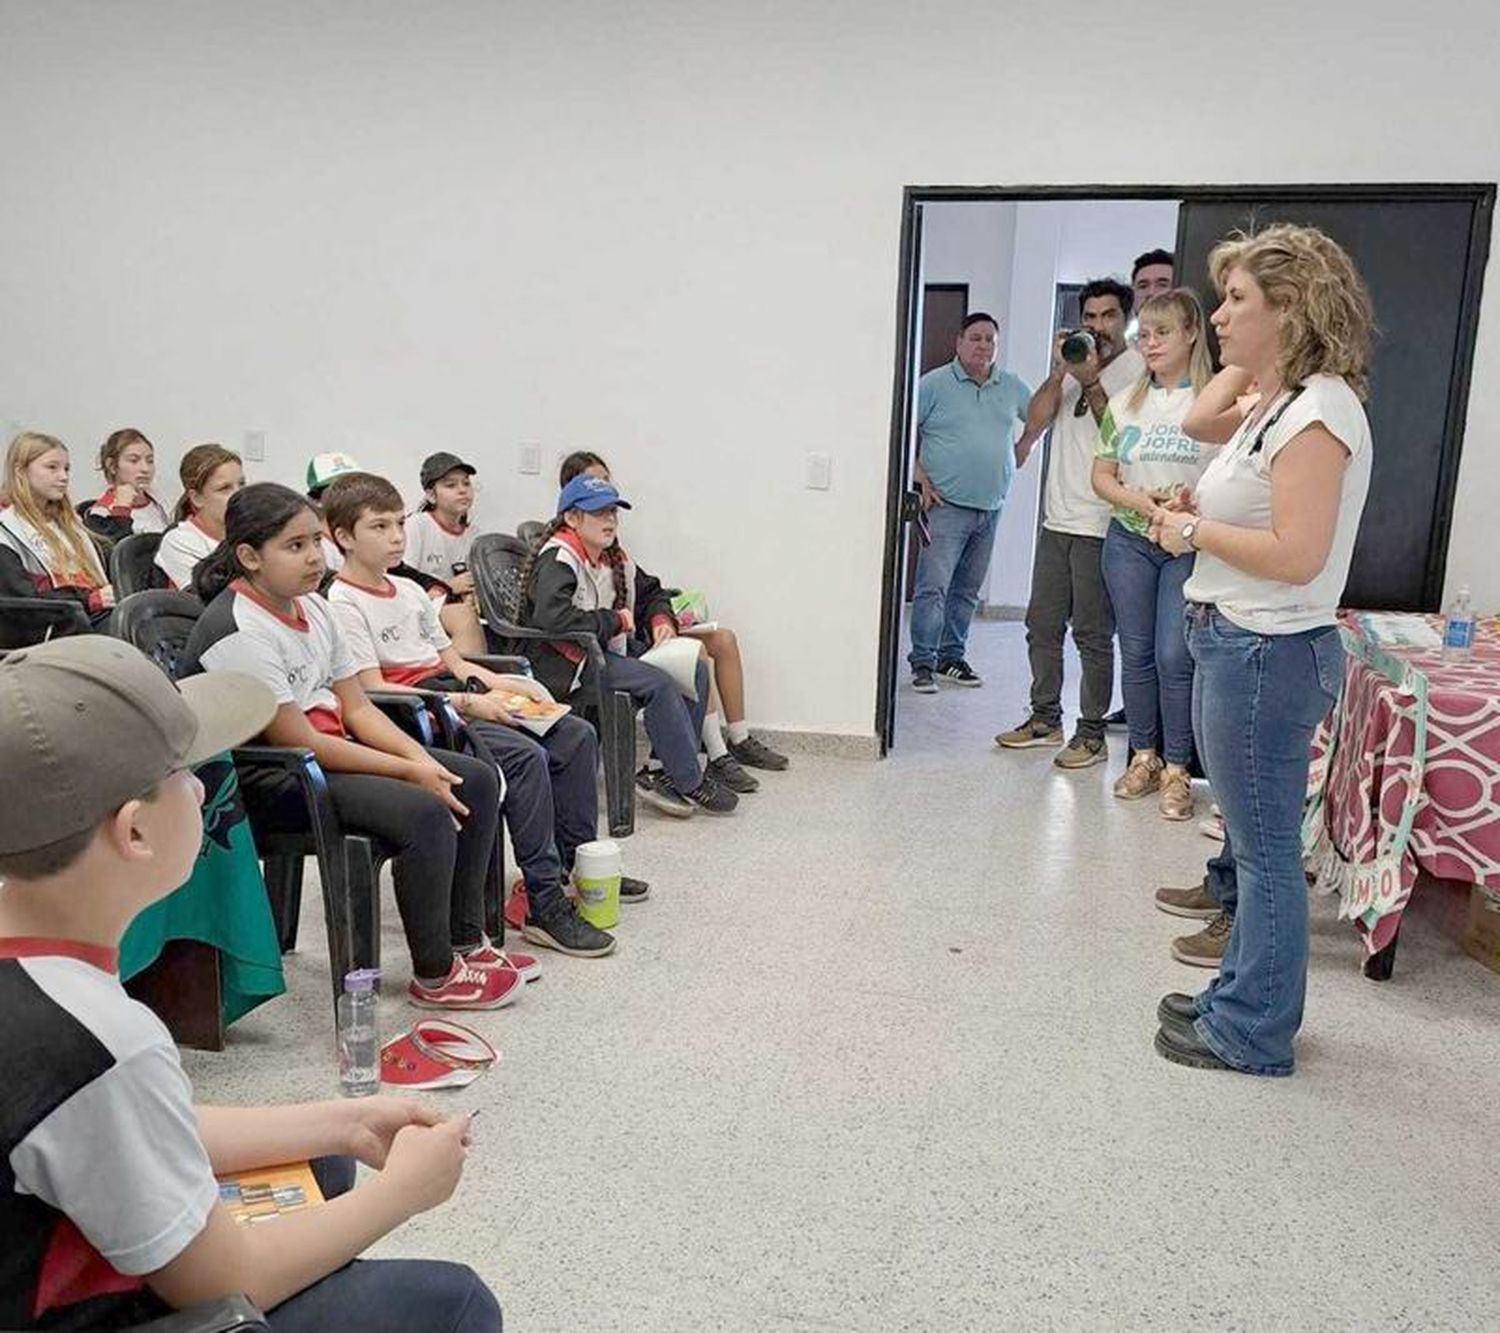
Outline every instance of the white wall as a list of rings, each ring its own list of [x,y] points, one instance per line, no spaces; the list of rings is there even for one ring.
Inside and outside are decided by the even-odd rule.
[[[0,416],[51,429],[89,448],[122,420],[142,426],[166,447],[265,429],[271,452],[262,474],[294,481],[310,451],[337,445],[402,478],[436,445],[472,453],[483,466],[490,517],[503,523],[544,509],[551,486],[514,470],[519,442],[600,448],[640,503],[626,535],[661,573],[705,587],[746,640],[753,714],[768,723],[866,733],[872,730],[902,186],[923,183],[1493,180],[1500,172],[1500,89],[1490,68],[1500,29],[1495,7],[1434,0],[1419,12],[1390,0],[1268,3],[1227,13],[1179,0],[1088,7],[1086,46],[1102,53],[1096,78],[1085,79],[1077,7],[1003,5],[966,24],[946,5],[877,0],[722,5],[707,0],[641,0],[640,4],[290,0],[52,3],[0,6],[0,190]],[[1482,557],[1500,486],[1500,303],[1492,290],[1482,320],[1451,568],[1487,607],[1500,604],[1500,563]],[[1135,129],[1125,72],[1160,62],[1167,32],[1173,76],[1156,104],[1170,121]],[[832,490],[803,488],[807,451],[833,455]]]

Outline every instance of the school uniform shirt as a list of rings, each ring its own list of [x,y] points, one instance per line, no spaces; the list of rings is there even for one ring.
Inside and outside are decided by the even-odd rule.
[[[171,521],[166,510],[155,497],[145,492],[139,493],[132,504],[120,504],[116,499],[114,487],[109,487],[84,514],[84,523],[92,530],[115,542],[137,533],[158,533],[166,531]]]
[[[218,547],[220,540],[207,532],[197,524],[192,516],[184,521],[176,524],[165,533],[154,558],[155,565],[163,571],[174,589],[191,590],[193,572],[198,564]]]
[[[409,516],[406,526],[407,545],[404,562],[430,578],[446,581],[452,577],[454,564],[468,563],[474,534],[472,525],[458,529],[446,527],[432,510],[423,510]]]
[[[342,552],[335,542],[325,533],[320,536],[320,548],[323,556],[326,569],[335,573],[342,568],[344,561]]]
[[[1151,384],[1138,408],[1129,405],[1138,387],[1134,384],[1111,398],[1100,426],[1099,459],[1115,463],[1120,481],[1127,486],[1149,493],[1195,487],[1213,450],[1187,435],[1181,426],[1196,396],[1190,384],[1167,388]],[[1130,531],[1145,537],[1149,530],[1149,519],[1134,510],[1113,508],[1112,517]]]
[[[160,1302],[145,1289],[143,1277],[171,1263],[201,1233],[218,1198],[218,1189],[198,1128],[190,1087],[171,1039],[160,1019],[122,990],[114,951],[68,940],[0,938],[0,1044],[9,1054],[5,1095],[0,1101],[0,1314],[5,1329],[119,1327],[163,1310]]]
[[[1103,538],[1110,519],[1110,505],[1098,497],[1092,487],[1092,466],[1100,441],[1099,425],[1090,409],[1085,408],[1081,416],[1075,413],[1083,391],[1075,378],[1066,375],[1050,434],[1043,526],[1058,533]],[[1106,395],[1112,397],[1135,382],[1145,371],[1144,360],[1135,348],[1128,348],[1102,369],[1100,381]]]
[[[195,625],[185,648],[185,674],[211,670],[238,670],[258,678],[272,690],[278,704],[294,704],[317,730],[333,736],[345,736],[340,705],[332,685],[357,674],[349,649],[327,602],[319,596],[299,596],[293,600],[292,614],[286,614],[242,580],[235,580],[211,602]]]
[[[340,574],[329,588],[327,598],[356,670],[379,669],[386,680],[403,685],[415,685],[446,670],[439,655],[451,645],[432,598],[412,580],[388,575],[382,588],[371,588]]]
[[[1305,586],[1253,576],[1235,568],[1206,551],[1200,551],[1183,593],[1188,601],[1213,604],[1234,624],[1260,634],[1290,634],[1333,624],[1348,572],[1371,477],[1372,443],[1366,413],[1356,394],[1342,378],[1317,374],[1306,381],[1300,393],[1289,391],[1272,404],[1260,422],[1246,421],[1206,468],[1196,492],[1200,517],[1265,531],[1271,527],[1271,466],[1276,456],[1297,434],[1316,423],[1322,425],[1350,454],[1342,479],[1333,540],[1323,569]]]
[[[108,580],[92,540],[85,534],[82,543],[88,567],[60,569],[38,529],[11,505],[0,506],[0,596],[55,598],[77,602],[93,618],[102,618],[110,614],[102,596]]]

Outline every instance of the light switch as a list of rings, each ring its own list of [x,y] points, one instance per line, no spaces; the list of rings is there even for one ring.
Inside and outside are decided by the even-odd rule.
[[[245,431],[243,437],[242,457],[247,461],[254,462],[262,462],[265,458],[265,431]]]
[[[519,450],[519,473],[529,475],[538,475],[541,471],[541,450],[540,445],[532,443],[522,443]]]
[[[807,458],[806,485],[809,489],[828,490],[831,485],[831,456],[825,453],[808,453]]]

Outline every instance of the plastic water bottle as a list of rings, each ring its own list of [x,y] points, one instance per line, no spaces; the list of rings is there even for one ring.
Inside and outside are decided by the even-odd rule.
[[[1476,628],[1476,618],[1472,605],[1470,588],[1466,585],[1461,585],[1454,600],[1446,611],[1444,626],[1442,655],[1445,661],[1467,658],[1472,650]]]
[[[380,975],[379,970],[356,970],[345,975],[343,994],[338,998],[336,1022],[341,1092],[345,1096],[354,1097],[372,1095],[379,1091],[377,1005],[376,985]]]

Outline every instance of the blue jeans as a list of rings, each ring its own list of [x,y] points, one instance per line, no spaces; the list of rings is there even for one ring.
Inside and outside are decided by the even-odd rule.
[[[1121,654],[1121,679],[1131,749],[1156,751],[1168,763],[1186,766],[1193,756],[1192,690],[1193,666],[1183,630],[1184,602],[1182,589],[1194,566],[1193,553],[1175,557],[1112,519],[1103,545],[1102,572],[1114,613]]]
[[[1234,921],[1218,976],[1198,998],[1198,1034],[1223,1060],[1247,1073],[1289,1075],[1293,1068],[1292,1040],[1303,1019],[1308,949],[1308,918],[1300,833],[1313,733],[1336,699],[1342,678],[1343,651],[1337,628],[1325,627],[1288,635],[1262,635],[1239,628],[1212,607],[1195,604],[1187,609],[1188,641],[1196,667],[1193,702],[1202,759],[1225,819],[1227,835],[1222,857],[1232,858],[1231,883],[1235,885]]]
[[[911,652],[909,658],[911,668],[932,667],[963,659],[970,624],[978,602],[979,590],[990,563],[1000,510],[986,511],[943,502],[927,513],[932,542],[919,552],[911,617]]]

